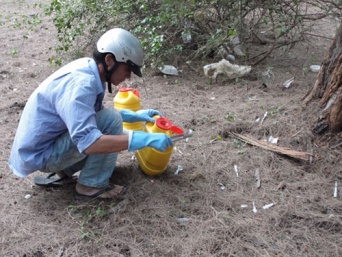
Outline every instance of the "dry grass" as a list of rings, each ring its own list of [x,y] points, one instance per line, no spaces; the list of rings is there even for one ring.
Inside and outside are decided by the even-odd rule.
[[[202,76],[185,68],[181,77],[145,76],[145,88],[141,87],[141,81],[137,81],[144,108],[158,108],[178,126],[194,129],[194,134],[189,142],[178,141],[166,172],[158,177],[148,177],[142,173],[136,160],[131,159],[132,153],[121,153],[112,182],[129,185],[129,190],[124,202],[96,202],[85,205],[76,204],[72,199],[73,187],[46,190],[32,186],[32,175],[25,179],[20,179],[11,174],[7,165],[9,152],[23,103],[34,89],[52,70],[47,61],[48,55],[47,50],[52,43],[53,32],[42,31],[31,32],[30,40],[22,42],[18,36],[22,31],[2,26],[1,40],[7,46],[0,54],[6,62],[0,63],[0,74],[10,74],[0,78],[1,95],[2,99],[0,107],[2,137],[0,141],[1,156],[0,185],[0,227],[1,233],[0,256],[42,257],[51,256],[164,256],[168,257],[209,256],[273,256],[282,257],[305,256],[342,256],[342,242],[340,238],[342,227],[342,210],[340,196],[333,198],[334,181],[342,182],[341,163],[341,135],[326,135],[319,138],[311,133],[312,124],[317,120],[318,108],[314,103],[303,110],[300,100],[315,81],[315,75],[302,68],[311,64],[313,56],[319,60],[329,42],[321,39],[306,52],[305,48],[299,48],[284,56],[280,52],[265,63],[252,70],[258,78],[270,66],[275,75],[272,81],[267,81],[267,87],[262,85],[262,80],[241,79],[237,82],[210,85]],[[255,139],[265,139],[272,135],[279,138],[279,146],[303,152],[311,151],[316,155],[312,162],[301,160],[249,145],[231,136],[232,132],[251,135]],[[287,90],[281,86],[283,82],[296,75],[295,83]],[[21,56],[8,56],[10,48],[21,49]],[[261,124],[254,121],[266,111],[270,114]],[[112,105],[113,95],[106,95],[106,106]],[[257,188],[255,174],[259,170],[261,186]],[[7,10],[16,10],[14,3],[6,2]],[[263,206],[274,202],[274,207],[263,210]],[[175,175],[178,165],[183,166],[183,171]],[[258,213],[253,212],[252,205],[254,201]],[[228,121],[226,117],[228,113],[235,121]],[[28,194],[33,196],[27,200],[23,197]],[[238,168],[238,177],[234,169],[235,164]]]

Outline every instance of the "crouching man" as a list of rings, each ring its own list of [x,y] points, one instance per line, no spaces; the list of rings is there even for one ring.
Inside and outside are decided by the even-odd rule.
[[[127,190],[119,185],[109,186],[109,180],[113,173],[119,152],[125,150],[134,151],[149,146],[161,151],[174,144],[165,133],[148,133],[140,131],[132,131],[128,134],[123,134],[122,122],[154,121],[153,116],[161,113],[152,109],[135,112],[128,110],[119,111],[113,108],[103,109],[103,101],[107,82],[110,94],[112,84],[117,85],[126,79],[130,78],[132,72],[141,77],[141,67],[143,63],[143,50],[138,39],[128,31],[120,28],[114,28],[103,34],[97,42],[92,58],[82,58],[74,61],[59,69],[44,81],[30,96],[23,111],[14,140],[8,165],[16,176],[25,177],[36,171],[40,171],[50,174],[45,177],[38,176],[34,178],[35,184],[42,186],[50,186],[61,185],[72,178],[73,174],[81,170],[77,182],[74,195],[77,200],[88,201],[97,198],[115,199]]]

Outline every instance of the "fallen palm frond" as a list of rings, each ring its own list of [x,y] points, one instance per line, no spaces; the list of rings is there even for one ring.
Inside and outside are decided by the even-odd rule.
[[[289,148],[283,147],[269,143],[270,142],[258,140],[249,135],[243,135],[235,133],[232,132],[231,134],[241,140],[247,143],[261,148],[281,154],[289,156],[294,158],[303,160],[307,161],[311,158],[310,157],[314,156],[312,153],[293,150]]]

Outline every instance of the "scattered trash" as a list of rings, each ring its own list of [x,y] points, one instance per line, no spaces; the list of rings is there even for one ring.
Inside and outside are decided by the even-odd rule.
[[[256,213],[257,213],[257,211],[256,206],[254,200],[253,203],[253,212]]]
[[[259,188],[260,188],[261,184],[260,174],[259,169],[256,169],[255,173],[256,183],[256,187]]]
[[[333,195],[334,198],[337,198],[338,193],[337,180],[335,183]]]
[[[260,118],[260,117],[257,118],[255,122],[259,122],[260,120],[260,124],[262,124],[267,116],[268,114],[268,112],[266,111],[261,119]]]
[[[246,204],[241,204],[241,208],[247,208],[249,206]]]
[[[66,248],[62,245],[61,247],[60,245],[57,255],[57,257],[62,257],[64,253],[65,249]]]
[[[221,190],[224,190],[225,188],[225,187],[222,183],[218,183],[219,187],[220,185]]]
[[[300,130],[291,136],[291,138],[293,138],[300,134],[302,131],[302,129],[300,129]]]
[[[190,43],[192,39],[192,37],[191,33],[189,29],[184,29],[181,34],[181,36],[184,44],[185,43]]]
[[[183,171],[183,167],[180,165],[178,165],[178,167],[175,173],[173,174],[178,175],[179,173],[179,172]]]
[[[236,55],[241,56],[245,56],[245,54],[244,54],[242,49],[240,45],[240,41],[238,36],[234,36],[231,38],[231,42],[233,46],[233,50]]]
[[[28,194],[24,196],[25,199],[29,199],[33,196],[30,194]]]
[[[181,223],[185,223],[190,221],[190,219],[188,218],[177,218],[177,222]]]
[[[294,81],[294,76],[293,78],[286,80],[283,84],[283,85],[285,88],[289,88]]]
[[[260,123],[261,125],[263,123],[268,114],[267,110],[264,114],[264,115]]]
[[[226,58],[230,61],[233,62],[235,62],[236,59],[234,55],[228,54]]]
[[[175,152],[176,151],[181,155],[184,153],[176,147],[174,147]]]
[[[171,65],[165,65],[162,67],[158,69],[164,74],[169,75],[178,76],[179,74],[178,70],[173,66]]]
[[[263,86],[266,87],[268,86],[266,85],[270,85],[269,84],[274,82],[274,72],[273,74],[272,69],[273,68],[269,67],[265,71],[261,73],[261,77],[263,82]]]
[[[339,89],[333,94],[332,95],[328,101],[324,109],[322,110],[324,111],[328,110],[335,102],[337,98],[341,91],[341,88],[337,88]]]
[[[211,97],[210,100],[215,100],[215,97]]]
[[[229,47],[226,43],[224,46],[220,46],[218,53],[219,56],[221,56],[221,58],[226,59],[231,62],[235,62],[236,60],[235,56],[229,53],[232,51],[230,45]]]
[[[278,142],[278,137],[274,138],[272,135],[268,138],[268,142],[272,143],[273,144],[277,144]]]
[[[234,170],[236,174],[237,177],[239,177],[239,175],[238,166],[236,165],[234,165]]]
[[[204,66],[203,69],[205,76],[211,79],[211,80],[215,79],[216,80],[218,75],[221,74],[226,75],[229,79],[233,79],[244,76],[244,75],[248,74],[251,70],[251,66],[240,66],[235,64],[231,64],[228,60],[224,59],[222,59],[222,60],[216,63],[212,63]]]
[[[136,158],[136,156],[134,154],[131,158],[131,160],[135,160]]]
[[[265,78],[270,79],[274,77],[274,73],[272,72],[270,68],[267,69],[267,70],[261,73],[262,77],[267,77]]]
[[[276,204],[273,203],[269,203],[271,204],[267,204],[263,206],[263,209],[268,209],[274,206]]]
[[[312,65],[311,64],[310,69],[312,72],[317,72],[315,73],[319,72],[321,67],[319,66],[321,65]]]
[[[210,143],[212,143],[217,140],[218,140],[217,137],[212,139],[208,142]]]
[[[274,206],[276,204],[272,203],[269,203],[271,204],[267,204],[263,206],[264,211],[265,210],[270,208]]]
[[[285,189],[286,185],[287,184],[283,181],[280,183],[279,184],[277,187],[277,190],[281,190]]]
[[[248,100],[251,101],[257,101],[261,100],[256,97],[258,96],[251,96],[253,97],[248,97]]]

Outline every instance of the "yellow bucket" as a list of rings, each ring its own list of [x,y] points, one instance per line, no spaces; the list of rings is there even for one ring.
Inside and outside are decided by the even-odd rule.
[[[114,108],[121,110],[122,109],[128,109],[134,111],[136,111],[141,110],[140,95],[137,89],[129,88],[120,88],[118,92],[115,96],[113,101],[114,103]],[[144,129],[143,122],[137,122],[131,123],[123,122],[123,126],[125,129],[132,130],[142,130]]]
[[[164,152],[162,152],[150,147],[146,147],[142,149],[136,151],[136,157],[143,172],[148,175],[153,176],[163,174],[165,171],[173,151],[173,147],[169,146]],[[149,133],[164,133],[169,136],[173,136],[173,133],[181,134],[183,132],[179,127],[173,126],[171,122],[167,119],[163,117],[158,117],[155,123],[148,122],[145,127],[145,131]]]

